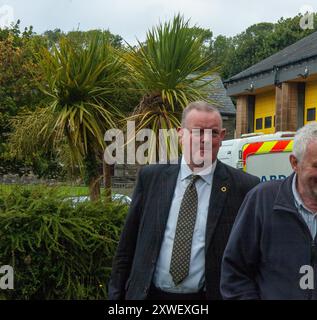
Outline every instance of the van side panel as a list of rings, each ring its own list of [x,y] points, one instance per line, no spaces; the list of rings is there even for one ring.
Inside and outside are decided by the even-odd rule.
[[[246,171],[251,174],[258,176],[262,182],[273,180],[283,179],[290,175],[293,171],[289,161],[290,152],[275,152],[277,153],[256,154],[248,156],[246,160]]]

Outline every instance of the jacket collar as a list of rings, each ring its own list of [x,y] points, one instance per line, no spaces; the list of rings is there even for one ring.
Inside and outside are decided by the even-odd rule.
[[[297,213],[297,209],[295,205],[295,201],[294,196],[292,190],[292,184],[295,173],[293,173],[285,179],[283,181],[280,185],[274,204],[273,209],[276,210],[280,210],[287,211],[295,213]]]

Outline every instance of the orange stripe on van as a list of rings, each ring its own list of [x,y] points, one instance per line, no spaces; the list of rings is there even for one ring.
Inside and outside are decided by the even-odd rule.
[[[244,170],[246,170],[246,160],[248,156],[255,154],[273,153],[276,152],[289,152],[292,150],[293,140],[277,140],[275,141],[270,141],[258,142],[247,144],[243,146],[243,152],[242,157]]]
[[[254,142],[256,143],[247,144],[244,146],[243,155],[243,162],[245,162],[248,155],[255,154],[264,143],[265,142]]]
[[[281,140],[280,142],[279,140],[271,150],[271,152],[279,152],[284,151],[287,146],[288,145],[290,141],[288,140]]]

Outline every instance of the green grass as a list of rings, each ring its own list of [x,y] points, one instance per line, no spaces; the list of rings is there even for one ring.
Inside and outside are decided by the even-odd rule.
[[[58,185],[60,186],[48,186],[49,188],[56,189],[59,195],[67,197],[68,196],[82,196],[89,195],[89,192],[88,187],[82,186]],[[30,189],[36,188],[40,185],[36,184],[32,185],[32,184],[27,185],[17,184],[0,184],[0,192],[3,192],[7,194],[11,192],[14,188],[19,187]],[[114,193],[118,193],[130,196],[132,195],[133,189],[113,188],[112,191]],[[105,189],[101,188],[101,194],[103,194]],[[47,185],[44,186],[47,187]]]

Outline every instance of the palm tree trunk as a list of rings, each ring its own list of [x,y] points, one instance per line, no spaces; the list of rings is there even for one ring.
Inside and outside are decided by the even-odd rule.
[[[97,201],[100,197],[100,178],[99,176],[95,177],[91,176],[90,178],[89,176],[89,183],[88,181],[89,188],[89,192],[91,201]]]
[[[111,191],[112,193],[111,186],[112,188],[111,179],[111,166],[108,164],[103,160],[103,175],[104,179],[105,197],[106,201],[109,202],[112,200],[111,197]]]
[[[100,197],[100,180],[99,163],[97,154],[93,148],[91,148],[88,152],[88,153],[85,160],[85,167],[87,180],[89,189],[90,199],[91,201],[95,201],[99,199]]]

